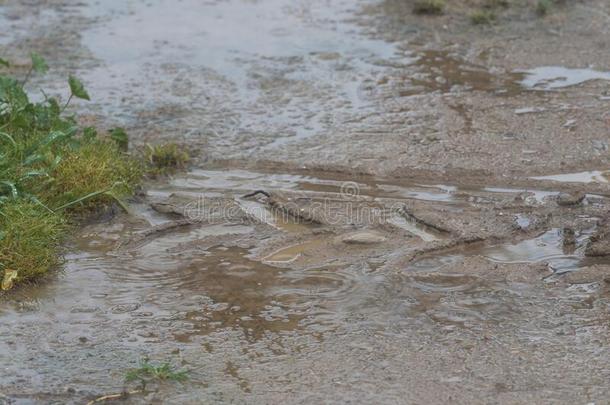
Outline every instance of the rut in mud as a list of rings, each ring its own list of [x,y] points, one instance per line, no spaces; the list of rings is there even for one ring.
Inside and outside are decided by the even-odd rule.
[[[487,29],[462,25],[449,15],[421,20],[396,1],[210,1],[114,1],[91,3],[61,1],[0,4],[0,24],[12,28],[0,34],[0,50],[18,58],[32,47],[45,51],[61,75],[77,69],[96,101],[75,107],[83,120],[101,127],[125,126],[133,136],[135,147],[152,140],[168,139],[188,146],[197,166],[186,173],[150,183],[128,213],[87,224],[66,247],[66,264],[52,277],[7,295],[0,304],[0,403],[80,403],[125,389],[124,374],[145,356],[189,370],[189,380],[181,384],[165,383],[128,398],[133,403],[276,402],[445,403],[603,402],[609,397],[610,262],[604,256],[590,255],[592,243],[604,254],[610,191],[605,171],[609,166],[608,61],[608,3],[600,0],[564,6],[542,21],[512,15],[510,23]],[[37,84],[61,93],[57,76]]]

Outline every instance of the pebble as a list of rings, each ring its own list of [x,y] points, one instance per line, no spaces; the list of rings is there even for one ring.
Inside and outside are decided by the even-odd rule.
[[[585,198],[585,192],[565,193],[562,192],[558,195],[557,200],[557,204],[561,206],[570,206],[577,205],[583,202]]]
[[[348,244],[374,244],[381,243],[386,241],[385,237],[379,233],[371,231],[359,231],[342,236],[341,239],[342,242]]]

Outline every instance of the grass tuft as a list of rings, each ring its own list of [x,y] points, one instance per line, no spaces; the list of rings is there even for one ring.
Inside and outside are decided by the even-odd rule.
[[[497,16],[493,11],[489,10],[478,10],[473,12],[470,16],[470,19],[473,25],[489,25],[493,24],[496,20]]]
[[[414,5],[413,10],[414,13],[418,14],[439,15],[443,13],[446,4],[444,0],[417,0]]]
[[[189,156],[187,152],[182,151],[178,145],[174,143],[169,143],[165,144],[153,146],[151,145],[146,145],[145,155],[145,159],[149,166],[149,171],[153,174],[164,174],[173,172],[177,170],[184,169],[189,160]]]
[[[168,381],[184,382],[188,379],[188,371],[177,371],[167,362],[156,365],[150,363],[148,359],[143,359],[138,368],[130,369],[125,375],[125,381],[130,382],[139,381],[144,388],[149,382]]]
[[[0,274],[3,281],[2,290],[10,289],[14,283],[28,281],[45,273],[50,267],[55,266],[58,262],[57,250],[66,229],[65,219],[62,215],[51,213],[38,204],[21,199],[16,199],[3,204],[0,219]],[[8,276],[15,275],[15,279]]]
[[[553,4],[552,0],[538,0],[537,4],[536,5],[536,13],[541,16],[548,14],[551,9]]]
[[[113,203],[115,199],[131,195],[143,172],[142,165],[136,160],[123,153],[115,143],[106,141],[95,140],[84,144],[77,150],[66,150],[62,160],[52,173],[54,179],[53,186],[46,198],[55,207],[63,206],[82,197],[100,192],[98,196],[72,205],[73,209],[94,209],[98,206]]]

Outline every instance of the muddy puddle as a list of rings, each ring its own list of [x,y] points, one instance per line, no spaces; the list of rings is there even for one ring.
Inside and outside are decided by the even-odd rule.
[[[547,266],[549,271],[555,275],[571,271],[576,271],[580,268],[595,263],[595,260],[585,258],[584,249],[594,228],[592,224],[591,229],[586,229],[576,234],[556,228],[548,230],[533,238],[515,242],[496,244],[481,244],[477,246],[460,249],[449,254],[422,260],[413,264],[417,268],[431,266],[432,269],[436,269],[434,263],[440,267],[445,263],[451,263],[468,256],[480,256],[494,263],[511,264],[541,264]]]
[[[8,2],[0,6],[0,51],[15,52],[20,64],[34,45],[58,71],[31,84],[65,95],[65,74],[79,74],[93,98],[93,103],[75,102],[73,109],[103,129],[120,125],[127,128],[135,151],[144,143],[177,142],[194,155],[190,171],[150,182],[125,213],[84,226],[66,246],[65,264],[47,279],[11,292],[0,300],[0,403],[81,403],[125,389],[124,374],[144,357],[188,370],[190,379],[182,384],[161,384],[127,399],[132,403],[604,403],[609,395],[608,260],[584,255],[591,239],[603,226],[608,211],[607,106],[608,80],[602,36],[582,31],[584,25],[607,27],[603,5],[579,4],[574,18],[563,18],[564,6],[542,23],[571,26],[559,37],[532,16],[513,27],[453,27],[452,16],[426,17],[398,13],[389,1],[197,1]]]
[[[259,384],[260,379],[291,370],[295,363],[315,370],[312,353],[323,353],[334,362],[354,350],[371,350],[372,357],[391,355],[393,346],[405,339],[429,339],[459,346],[481,333],[493,340],[516,339],[511,345],[558,341],[536,323],[552,316],[556,304],[569,312],[574,324],[587,323],[593,315],[574,311],[583,299],[591,309],[607,301],[598,279],[587,280],[585,290],[551,287],[563,282],[561,276],[605,261],[587,262],[583,252],[597,221],[585,217],[575,233],[556,228],[501,242],[482,241],[471,245],[425,250],[454,237],[393,211],[387,223],[373,223],[363,227],[343,222],[318,224],[303,223],[270,208],[264,198],[244,198],[244,194],[258,189],[288,193],[296,199],[314,200],[322,197],[344,201],[410,200],[456,207],[453,199],[437,197],[461,192],[464,207],[494,202],[466,197],[468,187],[452,185],[391,184],[387,181],[360,178],[352,182],[311,174],[276,174],[230,169],[224,170],[199,170],[151,186],[146,198],[133,206],[133,215],[87,226],[70,246],[63,270],[42,285],[19,289],[0,305],[2,324],[2,353],[11,357],[4,380],[5,387],[16,387],[31,379],[33,368],[42,380],[55,379],[57,364],[71,365],[78,357],[81,367],[61,371],[62,385],[51,384],[45,396],[65,402],[116,391],[122,388],[121,372],[135,365],[142,356],[170,360],[190,370],[193,376],[184,399],[207,398],[244,398],[255,393],[269,396],[269,384],[284,386],[282,382]],[[150,235],[131,244],[132,236],[175,220],[176,213],[154,211],[155,200],[178,196],[192,202],[207,198],[229,198],[239,202],[234,206],[254,218],[246,222],[233,221],[241,215],[232,212],[211,222],[198,221]],[[148,397],[133,399],[146,402],[152,398],[169,400],[181,395],[171,388],[164,388]],[[40,391],[11,391],[9,398],[42,398]],[[44,337],[46,349],[33,359],[28,348]],[[394,342],[388,347],[373,349],[377,335]],[[97,383],[79,376],[84,366]],[[519,218],[524,229],[532,225],[524,214]],[[346,338],[351,342],[342,348],[335,347]],[[596,329],[586,332],[600,338]],[[420,217],[420,212],[411,208],[411,214]]]

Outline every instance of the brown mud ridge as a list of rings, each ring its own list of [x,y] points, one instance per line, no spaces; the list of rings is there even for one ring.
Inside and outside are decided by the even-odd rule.
[[[609,58],[610,3],[603,0],[563,2],[542,19],[526,8],[505,10],[494,27],[471,27],[466,16],[476,1],[450,2],[445,16],[413,16],[410,0],[285,0],[171,1],[7,1],[0,3],[0,55],[21,67],[32,49],[41,52],[53,67],[51,76],[32,80],[32,92],[40,86],[52,94],[65,94],[65,75],[76,72],[85,82],[95,102],[74,105],[79,117],[102,128],[126,127],[135,148],[147,142],[178,141],[194,155],[196,169],[152,184],[131,206],[132,212],[85,226],[67,247],[64,267],[39,283],[12,291],[0,303],[0,403],[81,403],[138,388],[124,382],[125,372],[145,357],[190,371],[188,382],[151,384],[146,392],[129,395],[127,403],[605,403],[610,396],[610,274],[609,185],[604,173],[610,167]]]

